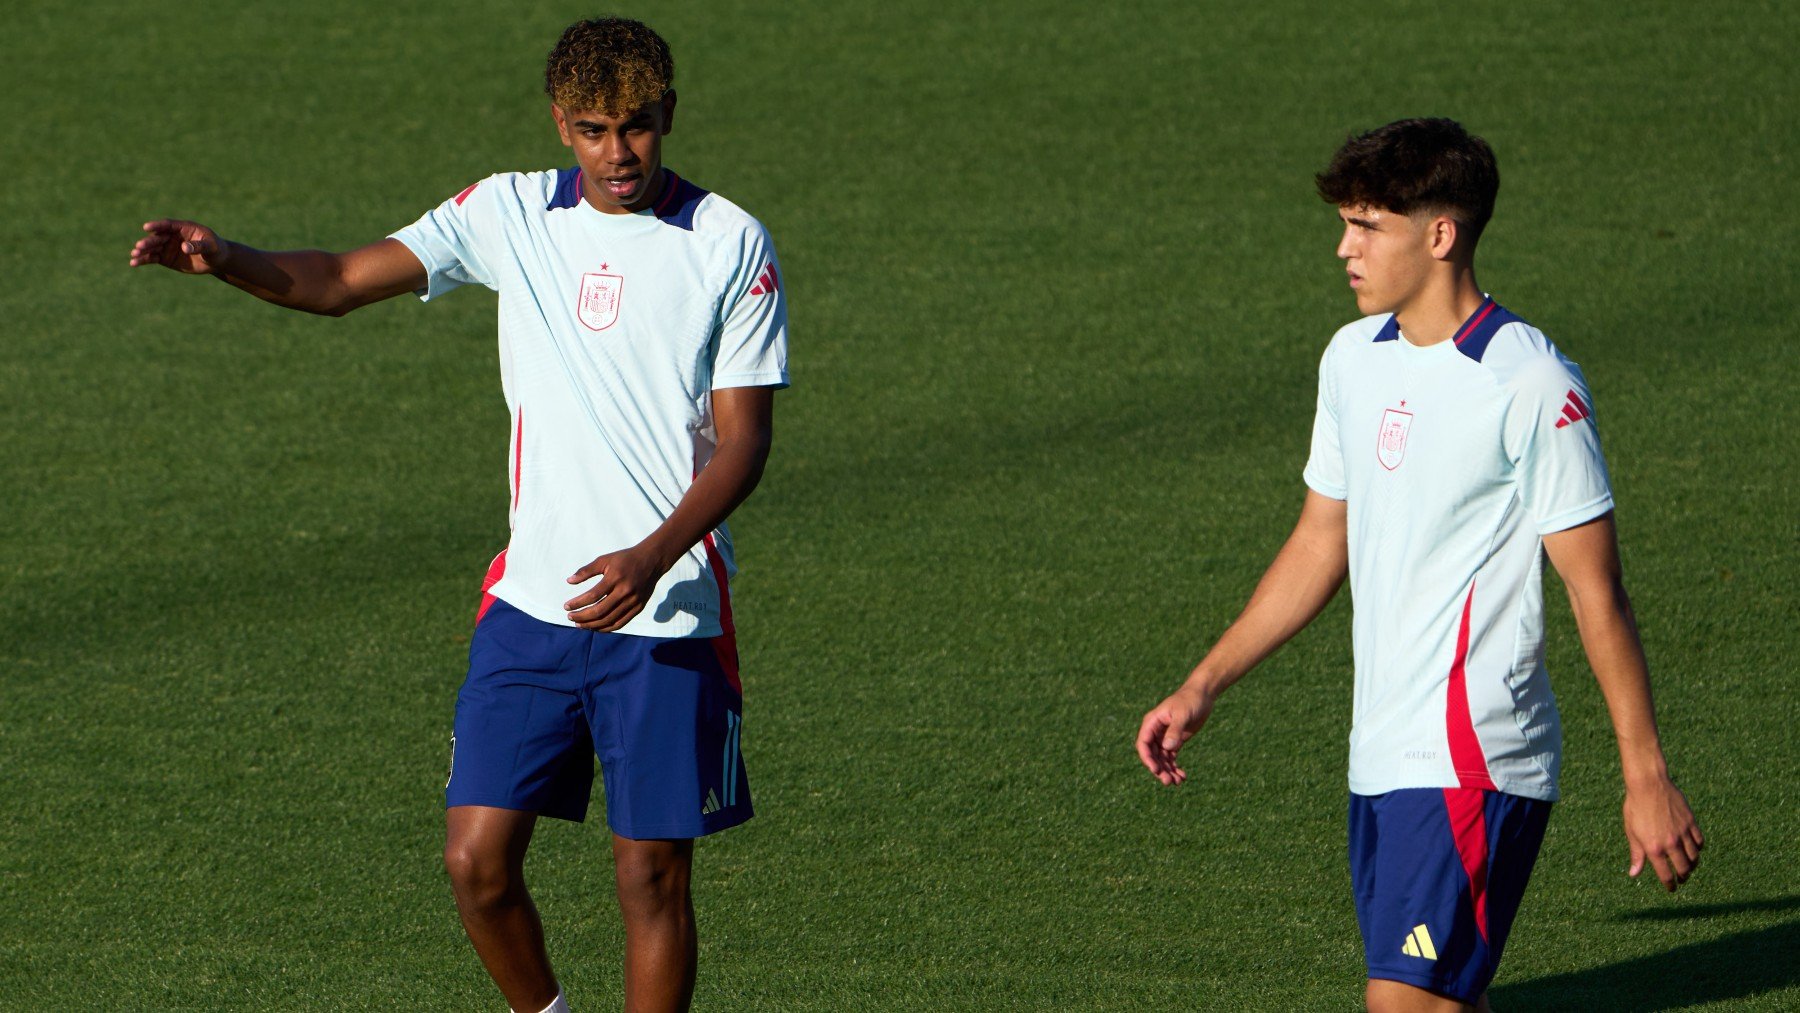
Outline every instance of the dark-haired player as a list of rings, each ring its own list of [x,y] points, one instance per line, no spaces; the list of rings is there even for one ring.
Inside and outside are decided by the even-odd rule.
[[[693,990],[696,948],[689,885],[693,838],[744,822],[752,812],[739,744],[742,707],[728,585],[733,553],[724,519],[756,486],[770,449],[773,390],[787,385],[785,300],[770,238],[755,219],[662,166],[661,145],[676,112],[672,59],[664,40],[636,21],[606,18],[571,25],[550,55],[545,78],[557,130],[578,164],[564,171],[497,174],[468,187],[392,237],[348,253],[255,251],[190,221],[149,222],[130,262],[212,275],[277,305],[333,315],[410,291],[429,301],[467,283],[498,291],[501,379],[509,412],[511,540],[488,572],[455,721],[445,857],[464,926],[489,972],[515,1011],[567,1011],[521,871],[538,815],[579,821],[586,814],[596,752],[602,761],[620,907],[626,927],[625,990],[627,1010],[686,1009]]]
[[[1670,891],[1693,873],[1703,840],[1687,802],[1669,777],[1658,739],[1646,664],[1621,576],[1607,475],[1584,376],[1544,335],[1485,296],[1473,273],[1476,243],[1493,210],[1499,177],[1489,145],[1447,119],[1400,121],[1349,139],[1316,182],[1345,224],[1338,250],[1363,318],[1339,330],[1324,353],[1302,516],[1244,609],[1178,691],[1144,716],[1136,746],[1143,763],[1166,785],[1186,780],[1176,754],[1206,720],[1219,694],[1317,616],[1348,575],[1354,598],[1355,691],[1350,763],[1350,857],[1372,1011],[1486,1009],[1485,995],[1537,853],[1557,785],[1561,728],[1543,663],[1542,560],[1546,553],[1567,586],[1585,650],[1607,703],[1618,739],[1625,784],[1624,823],[1635,877],[1647,860]]]

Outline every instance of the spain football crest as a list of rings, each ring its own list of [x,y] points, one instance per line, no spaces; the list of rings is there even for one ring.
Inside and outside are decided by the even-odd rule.
[[[1386,409],[1382,418],[1378,440],[1378,460],[1389,471],[1397,469],[1403,459],[1414,414],[1396,409]]]
[[[623,278],[619,275],[604,273],[585,273],[582,277],[582,282],[578,299],[578,317],[583,325],[594,331],[606,330],[616,322],[619,314],[623,283]]]

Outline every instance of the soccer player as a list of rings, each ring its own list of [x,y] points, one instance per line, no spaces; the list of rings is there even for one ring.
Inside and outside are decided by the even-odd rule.
[[[619,903],[626,930],[625,1009],[686,1009],[692,995],[697,951],[689,884],[694,838],[740,824],[753,814],[740,748],[742,706],[728,580],[735,567],[726,517],[756,486],[770,449],[773,390],[787,385],[785,293],[768,233],[748,214],[662,165],[662,143],[676,112],[672,59],[664,39],[637,21],[603,17],[569,26],[549,56],[545,80],[555,127],[577,164],[561,171],[502,173],[473,184],[386,239],[347,253],[256,251],[187,220],[149,222],[130,262],[210,275],[280,306],[335,316],[410,291],[428,302],[470,282],[498,291],[500,372],[508,411],[510,542],[488,571],[455,715],[445,857],[462,923],[492,978],[515,1011],[567,1011],[521,871],[537,818],[584,819],[597,752],[602,765]]]
[[[1338,330],[1322,357],[1305,501],[1297,524],[1239,616],[1178,690],[1144,716],[1136,744],[1141,760],[1164,785],[1186,780],[1177,752],[1205,723],[1221,693],[1316,617],[1348,575],[1353,593],[1355,684],[1349,772],[1349,848],[1356,908],[1365,951],[1368,1007],[1376,1011],[1486,1009],[1486,996],[1558,792],[1561,727],[1543,662],[1542,561],[1546,553],[1567,587],[1585,652],[1602,690],[1617,737],[1625,786],[1624,823],[1634,877],[1648,863],[1670,891],[1693,873],[1703,841],[1689,804],[1670,779],[1660,746],[1644,655],[1621,577],[1609,483],[1587,385],[1580,371],[1543,334],[1487,297],[1475,279],[1474,256],[1499,186],[1490,146],[1447,119],[1413,119],[1349,138],[1316,182],[1345,225],[1338,249],[1363,318]]]

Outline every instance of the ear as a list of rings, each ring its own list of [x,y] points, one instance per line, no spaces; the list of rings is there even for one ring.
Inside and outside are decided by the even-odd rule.
[[[572,148],[572,140],[569,134],[565,111],[559,106],[552,102],[551,106],[552,116],[557,128],[560,139],[564,146]]]
[[[1440,215],[1433,218],[1427,226],[1427,235],[1429,251],[1435,260],[1449,260],[1455,247],[1459,232],[1459,225],[1454,219],[1446,215]]]
[[[669,89],[662,98],[662,134],[667,135],[672,129],[677,99],[676,91]]]

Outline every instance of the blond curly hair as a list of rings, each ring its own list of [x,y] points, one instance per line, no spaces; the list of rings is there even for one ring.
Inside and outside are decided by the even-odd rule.
[[[554,103],[568,111],[598,111],[607,116],[620,116],[662,98],[673,85],[674,67],[668,44],[654,31],[639,21],[607,16],[578,22],[568,27],[548,56],[544,89]]]

